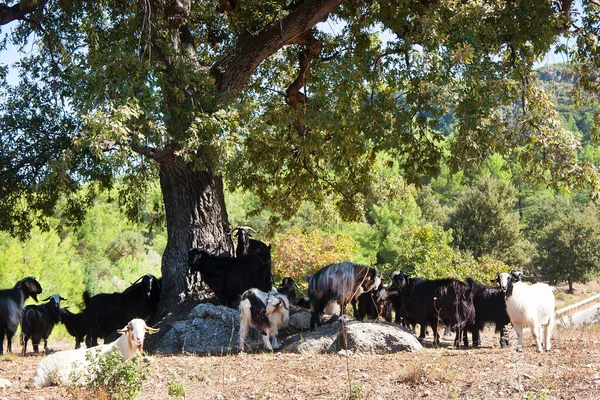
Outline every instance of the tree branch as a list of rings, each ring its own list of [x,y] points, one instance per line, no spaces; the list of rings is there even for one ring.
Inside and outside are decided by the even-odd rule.
[[[16,20],[21,20],[28,14],[43,8],[49,0],[41,0],[37,1],[33,0],[31,1],[27,1],[21,2],[9,7],[7,4],[0,4],[0,25],[4,25]]]
[[[256,34],[248,37],[232,48],[223,58],[213,65],[210,72],[216,81],[216,87],[220,93],[236,92],[244,88],[252,74],[260,64],[264,60],[286,45],[295,43],[298,37],[308,31],[318,23],[327,19],[329,13],[348,0],[307,0],[282,19],[270,24]]]

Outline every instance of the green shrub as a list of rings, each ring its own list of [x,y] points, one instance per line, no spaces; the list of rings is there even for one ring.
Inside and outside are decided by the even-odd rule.
[[[171,398],[172,397],[184,398],[187,394],[187,390],[184,384],[176,381],[175,379],[174,379],[169,382],[168,390],[168,394]]]
[[[85,356],[89,364],[85,371],[71,374],[70,378],[71,384],[67,390],[72,398],[82,398],[82,395],[89,398],[99,399],[132,400],[137,398],[143,387],[143,382],[148,378],[150,370],[149,364],[143,360],[141,355],[137,355],[124,362],[121,359],[121,352],[113,351],[103,355],[98,352],[90,352]]]
[[[345,233],[328,233],[316,228],[305,232],[297,227],[293,227],[280,234],[276,234],[272,242],[273,248],[273,262],[276,281],[283,277],[293,277],[302,289],[306,288],[307,283],[306,278],[312,275],[319,269],[329,264],[347,260],[352,261],[358,257],[358,246],[355,240],[349,235]]]

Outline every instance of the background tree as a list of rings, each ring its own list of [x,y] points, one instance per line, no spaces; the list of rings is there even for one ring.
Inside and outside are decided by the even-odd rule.
[[[19,83],[14,86],[2,85],[0,109],[0,228],[24,236],[36,224],[45,229],[59,199],[65,199],[64,221],[80,224],[98,192],[112,187],[117,176],[123,180],[121,202],[131,217],[151,180],[159,178],[165,211],[168,240],[161,259],[164,286],[161,312],[174,305],[185,288],[186,252],[191,247],[205,247],[216,252],[233,250],[224,196],[224,175],[232,185],[256,191],[261,206],[279,210],[283,218],[289,218],[307,198],[318,204],[330,200],[345,218],[361,216],[378,198],[372,166],[381,152],[387,152],[408,183],[438,172],[444,151],[439,123],[452,110],[457,131],[448,162],[453,169],[476,167],[493,152],[510,153],[536,181],[586,185],[598,193],[597,169],[577,161],[577,138],[565,130],[546,93],[537,86],[532,67],[566,31],[587,40],[579,53],[582,62],[595,62],[597,54],[585,34],[597,31],[597,1],[585,0],[583,28],[572,31],[571,1],[484,2],[442,1],[351,2],[343,0],[294,0],[278,2],[218,1],[75,2],[36,0],[24,2],[10,1],[0,7],[0,24],[18,21],[10,31],[3,31],[2,48],[8,41],[23,48],[33,42],[34,49],[18,63]],[[582,90],[598,90],[583,84],[594,80],[582,69]],[[329,18],[337,23],[326,31],[314,28]],[[383,42],[376,30],[388,32],[390,40]],[[7,67],[1,67],[0,76],[5,81]]]
[[[523,235],[520,230],[519,217],[514,208],[515,192],[510,182],[497,180],[485,174],[479,180],[475,186],[464,191],[458,200],[454,210],[450,213],[447,225],[452,231],[454,246],[463,251],[468,251],[476,258],[488,255],[514,266],[523,264],[527,261],[528,255],[524,253],[525,244]]]
[[[600,272],[600,222],[592,209],[582,211],[572,210],[551,223],[542,231],[538,244],[538,256],[535,261],[535,265],[539,266],[542,277],[554,281],[567,281],[569,286],[569,292],[573,293],[573,282],[586,283],[592,274]]]

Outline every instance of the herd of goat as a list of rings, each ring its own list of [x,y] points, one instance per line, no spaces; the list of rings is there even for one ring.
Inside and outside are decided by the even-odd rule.
[[[472,334],[473,347],[481,346],[480,331],[487,325],[494,325],[502,347],[508,346],[507,325],[511,322],[518,337],[517,351],[522,351],[523,325],[530,325],[538,352],[551,349],[550,339],[554,325],[555,298],[551,287],[543,283],[530,285],[523,282],[524,275],[517,271],[498,274],[492,286],[468,279],[466,283],[455,279],[424,279],[412,277],[400,271],[393,272],[390,284],[383,284],[376,268],[348,262],[332,264],[317,271],[308,281],[308,298],[296,298],[296,281],[285,277],[277,288],[273,287],[270,246],[250,238],[253,231],[250,227],[240,227],[235,230],[238,239],[235,257],[211,254],[206,249],[191,249],[188,253],[188,274],[201,276],[202,281],[213,291],[216,299],[225,306],[238,306],[240,313],[240,351],[244,350],[245,340],[251,326],[258,330],[268,350],[278,350],[277,333],[289,321],[290,305],[311,308],[310,331],[321,325],[321,317],[332,304],[338,304],[342,319],[347,305],[351,305],[357,320],[384,318],[414,330],[416,325],[420,326],[419,339],[424,339],[428,328],[432,330],[434,343],[439,344],[438,324],[442,324],[455,333],[454,346],[468,346],[468,331]],[[59,304],[66,299],[57,294],[48,297],[45,304],[23,306],[29,296],[36,301],[43,288],[33,276],[22,279],[11,289],[0,290],[0,355],[3,350],[4,335],[7,339],[7,350],[12,352],[12,340],[20,323],[23,355],[30,339],[36,354],[42,338],[46,351],[48,338],[56,323],[63,323],[68,333],[76,338],[75,349],[51,354],[40,362],[34,376],[33,384],[40,387],[50,384],[50,375],[69,374],[77,363],[81,369],[89,360],[88,353],[95,350],[102,354],[119,348],[123,360],[141,352],[145,334],[157,331],[145,325],[156,312],[160,298],[162,282],[152,275],[144,275],[122,292],[104,293],[91,296],[84,291],[85,310],[75,314]],[[98,346],[98,338],[104,338],[104,344]],[[87,348],[79,348],[84,340]]]

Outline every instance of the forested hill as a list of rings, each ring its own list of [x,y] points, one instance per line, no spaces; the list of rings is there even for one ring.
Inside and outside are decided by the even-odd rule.
[[[570,131],[579,133],[583,145],[589,144],[595,110],[593,105],[584,103],[580,107],[576,106],[572,93],[575,83],[574,78],[567,65],[561,63],[549,65],[539,69],[539,77],[544,88],[552,94],[558,111],[564,120],[564,128]]]

